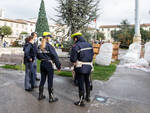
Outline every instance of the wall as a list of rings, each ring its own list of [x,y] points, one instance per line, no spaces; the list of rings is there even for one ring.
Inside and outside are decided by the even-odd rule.
[[[7,54],[11,55],[12,54],[23,55],[23,48],[0,48],[0,58],[2,54]]]
[[[23,49],[24,48],[0,48],[0,56],[3,54],[7,54],[11,55],[12,54],[23,55],[24,54]],[[62,50],[60,49],[55,49],[59,57],[69,57],[68,52],[62,52]]]

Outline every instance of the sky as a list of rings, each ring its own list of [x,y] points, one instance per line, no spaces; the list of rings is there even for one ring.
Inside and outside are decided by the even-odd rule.
[[[97,20],[97,25],[111,25],[120,24],[121,21],[125,19],[128,19],[129,23],[133,24],[134,22],[134,20],[135,0],[101,0],[99,5],[100,11],[99,10],[100,15],[98,19]],[[11,19],[23,19],[34,18],[38,16],[38,13],[40,5],[41,0],[0,0],[0,8],[3,8],[5,11],[5,17]],[[150,23],[150,9],[149,4],[150,6],[150,0],[140,0],[140,22],[141,24],[146,23]],[[56,13],[54,9],[57,8],[58,5],[57,0],[44,0],[47,14],[48,19],[49,18],[55,18]]]

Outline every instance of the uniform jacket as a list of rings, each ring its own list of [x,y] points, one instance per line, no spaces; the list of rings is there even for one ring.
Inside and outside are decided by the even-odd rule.
[[[47,61],[52,60],[55,64],[57,68],[57,69],[61,69],[61,64],[60,64],[58,56],[55,50],[52,45],[51,45],[48,43],[46,43],[46,45],[45,50],[41,50],[39,46],[38,48],[37,57],[39,60],[43,60]]]
[[[29,59],[32,59],[32,63],[34,60],[36,55],[35,50],[35,49],[32,43],[26,43],[24,46],[23,50],[24,52],[24,63],[30,62]]]
[[[77,41],[73,46],[71,52],[70,60],[73,64],[74,63],[78,60],[78,61],[87,62],[92,62],[94,53],[93,54],[93,50],[92,45],[85,41],[83,37],[80,37]],[[92,68],[90,65],[83,65],[81,66],[83,67],[74,69],[78,72],[86,74],[86,73],[90,73]]]

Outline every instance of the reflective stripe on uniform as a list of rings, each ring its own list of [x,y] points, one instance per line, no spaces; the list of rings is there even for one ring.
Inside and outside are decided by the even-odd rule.
[[[90,47],[87,48],[85,48],[78,50],[78,53],[82,51],[94,49]]]

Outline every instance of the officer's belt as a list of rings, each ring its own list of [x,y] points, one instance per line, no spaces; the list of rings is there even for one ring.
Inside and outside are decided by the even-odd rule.
[[[87,62],[77,61],[76,63],[76,67],[79,68],[83,66],[81,65],[90,65],[92,67],[92,71],[94,71],[93,62]]]
[[[89,65],[93,66],[93,63],[91,62],[87,62],[77,61],[76,63],[76,67],[82,67],[82,65]]]
[[[52,60],[45,59],[41,59],[41,61],[47,61],[51,63],[53,68],[54,68],[54,64]]]

